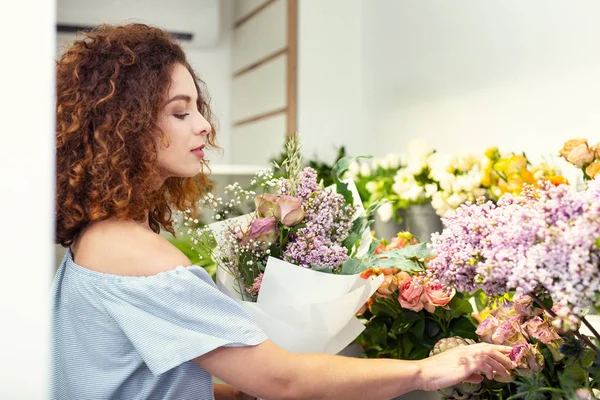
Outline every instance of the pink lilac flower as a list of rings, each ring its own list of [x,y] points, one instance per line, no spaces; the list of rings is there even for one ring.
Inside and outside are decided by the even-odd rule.
[[[263,277],[263,273],[260,273],[255,279],[253,283],[252,287],[246,289],[250,295],[254,297],[258,296],[262,282]]]

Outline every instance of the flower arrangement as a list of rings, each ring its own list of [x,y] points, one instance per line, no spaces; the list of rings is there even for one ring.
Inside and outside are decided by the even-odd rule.
[[[578,168],[582,170],[584,179],[589,180],[596,178],[600,173],[600,142],[595,146],[589,146],[589,145],[586,139],[579,138],[567,141],[559,152],[560,156]]]
[[[239,301],[263,328],[271,340],[290,351],[337,353],[365,328],[355,317],[356,311],[377,288],[381,281],[364,281],[359,274],[365,267],[363,261],[373,253],[368,225],[374,216],[376,204],[364,211],[352,185],[341,180],[353,158],[345,157],[338,161],[332,171],[333,187],[326,188],[318,180],[316,171],[309,167],[303,167],[298,138],[294,136],[286,142],[287,158],[274,167],[283,172],[276,178],[271,170],[260,170],[250,184],[262,192],[244,189],[236,182],[225,188],[228,201],[209,195],[201,201],[201,206],[218,211],[214,215],[216,222],[202,228],[187,228],[199,252],[206,253],[209,246],[217,266],[216,276],[217,284],[222,291]],[[249,214],[228,219],[228,208],[249,200],[254,201],[255,210]],[[194,222],[189,215],[183,215],[184,224],[191,226]]]
[[[369,279],[374,276],[384,276],[384,281],[374,294],[358,312],[366,328],[357,340],[363,350],[365,356],[371,358],[419,359],[427,357],[435,344],[441,338],[459,335],[476,339],[475,331],[476,327],[470,316],[472,305],[452,288],[432,281],[426,274],[426,262],[431,255],[425,243],[418,243],[415,237],[407,232],[402,232],[389,243],[385,242],[378,244],[373,256],[389,261],[381,267],[371,267],[362,273],[363,279]]]
[[[445,231],[432,237],[432,251],[437,255],[429,264],[430,278],[445,285],[451,285],[461,292],[473,293],[481,291],[490,301],[515,293],[517,297],[527,295],[544,314],[526,307],[531,314],[527,320],[517,309],[524,306],[518,300],[514,306],[517,312],[503,319],[498,318],[499,311],[481,322],[478,331],[486,340],[507,342],[514,334],[517,341],[528,338],[530,345],[518,348],[515,352],[526,354],[528,363],[540,359],[534,345],[542,343],[553,356],[554,363],[562,355],[576,354],[575,360],[570,357],[560,369],[547,361],[548,368],[561,372],[564,381],[551,380],[547,373],[544,382],[539,373],[535,375],[536,382],[521,378],[522,385],[535,384],[566,391],[566,386],[573,384],[581,388],[598,388],[597,376],[600,366],[594,359],[599,353],[600,335],[584,316],[590,307],[600,309],[600,182],[593,181],[585,191],[577,192],[567,185],[554,186],[549,181],[539,181],[538,187],[526,186],[519,195],[505,193],[496,204],[492,202],[462,205],[457,210],[448,212],[444,218]],[[570,333],[564,345],[558,346],[556,334],[550,327]],[[572,381],[569,365],[576,363],[580,375],[586,373],[585,379]],[[577,329],[579,323],[584,323],[594,336],[582,335]],[[527,364],[535,372],[541,372],[541,367]],[[581,360],[582,354],[595,353],[590,362],[587,355]],[[548,327],[539,332],[535,329]]]

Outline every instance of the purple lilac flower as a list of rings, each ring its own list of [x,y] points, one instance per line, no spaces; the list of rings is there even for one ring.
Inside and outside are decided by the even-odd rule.
[[[296,191],[296,195],[303,200],[303,208],[306,214],[302,222],[306,225],[290,236],[290,241],[284,252],[284,260],[297,264],[306,268],[310,268],[314,265],[324,267],[334,268],[339,266],[348,259],[348,251],[342,244],[350,232],[352,225],[352,219],[355,212],[355,208],[347,204],[343,196],[334,192],[325,191],[318,183],[316,171],[311,168],[306,168],[302,171]]]
[[[311,195],[314,192],[322,190],[317,180],[317,172],[313,168],[307,167],[300,173],[299,182],[296,189],[296,195],[306,201]]]
[[[444,282],[455,284],[458,290],[472,292],[480,288],[493,297],[514,289],[522,295],[543,290],[547,290],[555,302],[571,307],[575,314],[580,314],[582,308],[591,304],[600,290],[600,249],[597,242],[600,237],[600,182],[592,181],[585,192],[576,192],[566,185],[556,187],[542,182],[539,189],[528,188],[519,196],[504,195],[495,207],[492,203],[480,204],[466,204],[453,212],[449,212],[443,220],[446,227],[443,232],[432,237],[432,249],[439,255],[431,263],[433,275]]]

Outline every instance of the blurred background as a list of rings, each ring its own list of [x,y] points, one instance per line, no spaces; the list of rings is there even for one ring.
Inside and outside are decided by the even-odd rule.
[[[479,152],[490,146],[527,153],[530,157],[555,156],[562,143],[570,137],[596,136],[600,126],[600,114],[596,111],[600,98],[600,54],[597,50],[600,28],[597,22],[600,4],[592,0],[569,2],[558,0],[414,1],[396,0],[57,0],[58,52],[75,37],[62,31],[107,22],[145,21],[188,36],[181,40],[195,69],[207,84],[219,122],[219,140],[226,152],[211,157],[216,173],[242,170],[241,166],[265,165],[282,150],[284,136],[298,130],[307,157],[333,162],[338,147],[345,146],[348,154],[382,156],[390,152],[402,152],[412,139],[424,139],[440,153]]]

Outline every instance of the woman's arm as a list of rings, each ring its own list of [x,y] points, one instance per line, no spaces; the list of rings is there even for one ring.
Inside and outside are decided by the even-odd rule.
[[[409,361],[386,359],[360,359],[321,354],[296,354],[285,351],[269,341],[256,346],[240,347],[221,347],[194,360],[200,366],[214,375],[247,393],[270,400],[329,399],[343,398],[349,400],[388,399],[416,389],[433,390],[449,386],[462,381],[479,382],[482,378],[478,372],[485,373],[490,379],[494,374],[508,376],[507,368],[513,368],[512,361],[504,354],[510,352],[510,347],[481,344],[459,347],[420,361]]]

